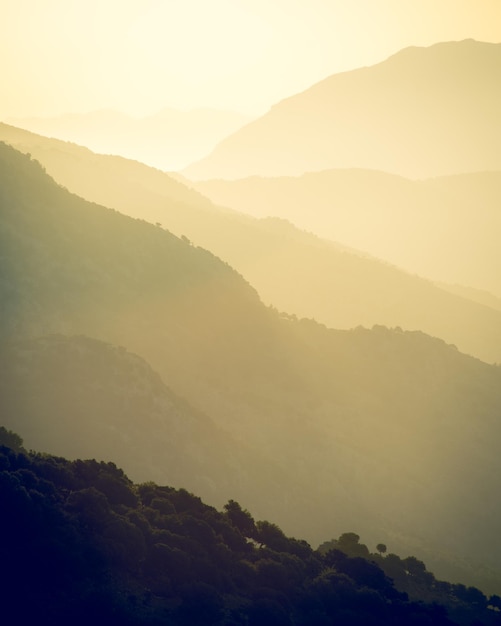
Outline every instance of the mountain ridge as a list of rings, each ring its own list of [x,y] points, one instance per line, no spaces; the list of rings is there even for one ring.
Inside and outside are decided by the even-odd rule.
[[[371,541],[391,539],[395,549],[413,543],[417,555],[431,555],[430,565],[441,575],[452,566],[444,555],[459,551],[477,564],[460,575],[486,589],[496,587],[496,578],[482,576],[482,566],[497,567],[498,503],[491,497],[499,471],[497,441],[501,370],[461,353],[444,342],[421,333],[381,327],[343,331],[328,329],[311,320],[293,320],[263,306],[254,290],[228,264],[160,228],[77,198],[51,181],[36,162],[7,146],[0,144],[1,292],[1,329],[4,337],[22,339],[45,333],[82,334],[126,348],[147,360],[175,392],[233,436],[272,461],[291,484],[284,483],[276,519],[289,531],[315,541],[354,527]],[[294,485],[307,485],[307,496],[320,513],[313,519],[297,502]]]
[[[196,190],[206,191],[216,200],[226,201],[229,196],[213,194],[210,187],[196,185],[193,190],[161,172],[122,158],[98,155],[74,145],[47,139],[0,124],[0,137],[37,158],[60,183],[82,196],[131,216],[162,225],[180,237],[184,236],[228,262],[252,283],[266,303],[290,314],[314,318],[330,327],[347,328],[380,324],[412,330],[421,329],[489,362],[501,362],[500,316],[498,311],[474,303],[448,294],[423,279],[334,242],[323,241],[280,220],[257,220],[211,202]],[[363,185],[355,187],[389,199],[384,205],[386,214],[379,218],[370,205],[358,207],[359,190],[351,200],[352,177],[356,181],[357,170],[353,170],[337,194],[350,209],[355,228],[362,218],[371,237],[385,221],[395,227],[402,212],[404,217],[419,209],[418,200],[406,201],[411,192],[420,198],[424,192],[414,193],[414,182],[398,178],[404,212],[398,202],[390,202],[394,187],[380,184],[380,176],[386,182],[395,180],[392,175],[368,172]],[[334,184],[322,178],[326,173],[308,175],[315,188],[298,189],[302,179],[294,180],[296,186],[293,192],[279,195],[278,200],[287,195],[286,211],[295,215],[308,201],[310,217],[327,209]],[[239,182],[225,184],[227,190],[236,185],[237,192],[230,197],[236,208],[249,211],[254,208],[271,213],[275,204],[247,187],[240,193]],[[447,236],[452,246],[453,237],[446,212],[441,236]],[[380,237],[388,249],[392,243],[393,230],[387,227]],[[496,229],[493,225],[487,230],[497,252]],[[427,255],[419,254],[433,262],[431,242],[427,236]],[[461,187],[456,194],[465,199],[471,197]],[[321,224],[325,235],[328,223],[327,214]],[[486,207],[482,222],[491,218]],[[471,269],[470,256],[462,261]],[[426,237],[430,229],[425,224],[422,228]],[[484,245],[481,252],[486,256],[488,248]],[[350,222],[344,218],[346,232]],[[417,233],[417,224],[410,229]]]
[[[276,104],[269,112],[222,141],[209,156],[189,166],[181,172],[189,178],[198,179],[224,178],[233,179],[258,174],[273,176],[293,175],[330,168],[354,167],[383,170],[416,179],[433,176],[488,169],[501,169],[501,156],[496,112],[501,104],[501,91],[496,80],[501,66],[501,45],[466,40],[459,42],[447,42],[424,48],[408,48],[375,65],[333,75],[307,89]]]
[[[271,215],[291,220],[299,227],[307,229],[322,237],[335,238],[340,243],[365,252],[432,281],[458,284],[488,291],[499,297],[501,286],[497,269],[501,265],[496,236],[501,227],[497,206],[501,195],[501,171],[471,173],[414,181],[397,175],[371,170],[335,169],[309,173],[295,177],[253,177],[232,181],[217,180],[195,183],[194,187],[219,204],[229,206],[256,217]]]

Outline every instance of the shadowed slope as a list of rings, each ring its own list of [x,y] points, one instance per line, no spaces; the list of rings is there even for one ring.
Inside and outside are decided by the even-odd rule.
[[[279,510],[284,491],[285,476],[257,451],[251,451],[216,426],[208,417],[174,394],[144,360],[121,347],[117,347],[83,336],[50,335],[42,337],[4,343],[0,356],[0,395],[2,399],[2,425],[22,433],[27,447],[74,458],[95,458],[126,466],[131,477],[140,482],[151,480],[186,488],[196,492],[212,503],[221,506],[230,498],[248,497],[259,511]],[[295,496],[308,502],[307,493],[298,491]]]

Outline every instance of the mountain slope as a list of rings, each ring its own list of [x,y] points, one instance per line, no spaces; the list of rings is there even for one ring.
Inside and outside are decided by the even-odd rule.
[[[115,157],[101,156],[74,145],[47,139],[6,125],[0,125],[0,137],[40,160],[55,179],[78,194],[132,216],[160,223],[179,236],[183,235],[229,262],[256,287],[265,302],[289,313],[313,318],[334,328],[348,328],[378,324],[421,330],[458,346],[460,350],[492,362],[501,362],[501,313],[491,307],[477,305],[464,297],[454,296],[426,281],[339,245],[319,239],[280,220],[258,220],[215,206],[201,195],[163,173],[138,163]],[[375,240],[384,242],[388,251],[396,242],[395,229],[404,237],[402,225],[406,218],[413,224],[412,234],[421,233],[426,242],[415,246],[416,256],[438,267],[441,262],[456,268],[460,263],[469,273],[476,263],[489,270],[496,285],[499,280],[495,260],[499,255],[496,234],[497,205],[494,198],[469,210],[476,189],[482,190],[482,175],[468,196],[462,183],[442,207],[449,185],[442,194],[434,194],[426,185],[374,172],[326,172],[295,179],[237,181],[225,184],[208,183],[208,192],[216,198],[215,185],[221,193],[221,200],[230,199],[243,209],[290,212],[294,219],[299,219],[299,210],[307,204],[312,221],[316,216],[324,233],[328,232],[329,201],[347,204],[347,208],[340,216],[330,211],[332,224],[331,233],[357,232],[356,225],[366,224],[367,235],[381,234]],[[466,249],[449,225],[459,197],[465,198],[459,209],[470,241]],[[453,248],[455,237],[460,260],[456,264],[443,253],[444,241]],[[384,200],[379,211],[371,210],[371,192]],[[361,189],[368,190],[368,205],[358,204]],[[436,231],[437,251],[432,255],[431,229]],[[400,247],[407,252],[413,247],[407,242]],[[392,224],[394,229],[380,227],[383,223]],[[486,240],[480,247],[481,233]],[[471,255],[474,241],[476,253]]]
[[[428,279],[473,287],[501,295],[501,257],[498,241],[501,224],[499,205],[501,201],[501,171],[473,173],[415,181],[381,172],[361,170],[329,170],[296,177],[267,178],[253,177],[236,181],[215,180],[197,183],[196,188],[217,203],[259,217],[272,215],[290,220],[300,227],[370,254]]]
[[[427,48],[406,48],[379,64],[331,76],[303,92],[278,103],[266,114],[222,141],[209,156],[184,169],[185,176],[195,179],[223,178],[230,179],[260,174],[267,176],[299,175],[305,172],[334,168],[364,168],[380,170],[413,178],[419,178],[473,171],[501,169],[501,131],[497,116],[501,106],[501,45],[466,40],[459,42],[440,43]]]
[[[2,399],[2,425],[22,433],[27,447],[73,458],[90,458],[105,459],[127,467],[130,477],[139,482],[152,480],[186,488],[199,494],[212,503],[221,506],[230,498],[249,497],[257,511],[271,511],[282,499],[284,475],[258,452],[249,450],[215,425],[208,417],[174,394],[144,360],[126,350],[85,336],[51,335],[4,343],[0,358],[0,395]],[[296,498],[306,497],[297,492]]]
[[[501,402],[501,371],[421,333],[385,329],[334,331],[310,321],[285,319],[262,305],[253,289],[238,274],[219,259],[159,228],[76,198],[50,180],[39,165],[6,145],[0,145],[0,249],[2,256],[0,267],[1,337],[10,342],[49,333],[82,334],[125,347],[150,362],[170,388],[238,440],[282,470],[283,483],[263,486],[262,509],[279,488],[281,500],[274,502],[276,520],[289,532],[316,542],[353,528],[372,542],[382,541],[427,559],[440,577],[453,569],[455,578],[474,581],[485,589],[496,588],[496,575],[484,572],[496,568],[500,557],[496,542],[501,505],[491,497],[501,468],[497,448]],[[470,562],[466,570],[450,564],[450,553],[464,555]],[[303,506],[305,499],[315,504],[315,517]],[[147,459],[155,434],[141,452]]]

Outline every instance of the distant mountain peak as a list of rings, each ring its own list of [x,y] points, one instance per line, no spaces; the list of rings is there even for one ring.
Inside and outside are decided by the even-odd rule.
[[[208,157],[187,167],[183,172],[188,178],[203,180],[216,178],[233,179],[255,175],[276,176],[293,175],[334,168],[360,168],[380,170],[416,179],[472,171],[501,169],[501,126],[498,119],[501,106],[501,44],[468,40],[442,42],[426,47],[408,47],[375,65],[331,75],[307,89],[275,104],[269,112],[223,140]]]

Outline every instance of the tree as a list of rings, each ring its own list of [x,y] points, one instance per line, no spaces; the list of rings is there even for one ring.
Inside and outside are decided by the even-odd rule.
[[[21,437],[17,434],[9,430],[2,426],[0,426],[0,445],[10,448],[16,452],[23,452],[23,441]]]
[[[379,552],[381,556],[386,553],[387,549],[387,547],[385,544],[381,543],[379,543],[378,545],[377,543],[376,550]]]
[[[264,520],[262,521],[258,521],[256,525],[257,530],[257,534],[256,538],[258,542],[277,552],[288,552],[291,542],[277,525]]]
[[[486,607],[488,603],[486,596],[478,589],[472,586],[468,587],[462,584],[453,584],[453,592],[456,597],[463,602],[467,604],[482,608]]]
[[[366,545],[359,542],[360,540],[360,536],[353,532],[347,532],[340,535],[336,547],[344,552],[349,556],[354,557],[359,557],[368,558],[370,555],[369,551]]]
[[[233,500],[229,500],[227,504],[224,507],[226,515],[232,524],[240,531],[243,536],[251,538],[256,538],[256,528],[254,520],[251,515],[246,509],[242,509],[239,503]]]
[[[496,612],[497,612],[501,611],[501,597],[495,594],[491,595],[488,601],[488,606],[492,607]]]

